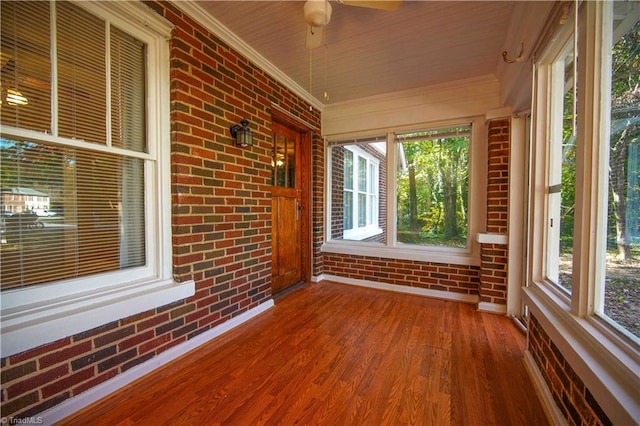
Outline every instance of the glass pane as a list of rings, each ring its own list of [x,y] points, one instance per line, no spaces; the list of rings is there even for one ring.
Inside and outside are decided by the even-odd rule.
[[[619,21],[614,21],[612,59],[611,90],[611,123],[609,149],[609,189],[606,266],[606,275],[604,293],[604,303],[600,303],[599,313],[603,313],[636,338],[640,338],[640,146],[640,98],[638,91],[640,80],[640,22],[628,18],[634,5],[626,2],[615,2],[614,15]]]
[[[397,154],[399,161],[397,172],[397,239],[399,243],[453,247],[466,247],[468,230],[468,190],[469,150],[471,130],[470,125],[450,128],[415,132],[398,135]]]
[[[379,194],[387,183],[382,181],[381,177],[386,175],[383,170],[386,166],[386,142],[359,142],[338,144],[331,146],[329,153],[332,173],[331,178],[331,239],[342,239],[355,241],[376,242],[386,242],[385,227],[383,222],[386,217],[385,208],[385,203],[380,202]],[[370,182],[373,178],[377,182]],[[356,183],[358,188],[353,189]]]
[[[286,141],[284,136],[279,134],[275,134],[274,161],[274,186],[285,187],[286,185]]]
[[[82,150],[63,148],[35,142],[19,141],[2,138],[0,142],[0,159],[2,163],[1,218],[0,228],[1,288],[4,289],[79,277],[102,272],[113,271],[145,264],[144,175],[143,161]]]
[[[344,188],[352,190],[353,186],[354,179],[353,174],[354,167],[353,160],[353,153],[348,150],[343,150],[344,162]]]
[[[345,191],[344,194],[343,206],[344,210],[344,221],[343,230],[351,230],[353,227],[353,192],[349,191]]]
[[[140,152],[146,152],[146,120],[145,101],[146,97],[145,68],[145,47],[143,43],[118,29],[112,26],[110,42],[111,94],[111,142],[113,146],[124,148]]]
[[[358,157],[358,191],[363,192],[367,191],[367,160],[362,157]]]
[[[49,3],[37,1],[13,1],[3,2],[0,15],[1,47],[0,57],[1,61],[1,100],[0,111],[2,124],[32,130],[51,133],[51,121],[50,117],[51,101],[50,23]]]
[[[286,144],[286,169],[287,173],[286,186],[289,188],[295,188],[296,184],[295,176],[296,166],[296,155],[295,151],[296,147],[295,145],[295,141],[291,139],[287,139]]]
[[[274,157],[273,161],[274,169],[274,186],[290,188],[295,188],[296,182],[296,151],[295,140],[289,139],[284,135],[280,134],[274,134]]]
[[[377,187],[376,174],[377,166],[374,164],[370,164],[369,167],[369,174],[370,178],[368,183],[369,183],[368,193],[373,194],[376,192],[376,185]]]
[[[575,112],[574,43],[572,38],[553,65],[552,72],[552,114],[549,177],[549,199],[547,266],[547,278],[558,285],[567,292],[571,293],[573,258],[573,237],[575,201],[575,162],[576,146],[575,125],[576,117]]]
[[[367,225],[366,215],[367,211],[366,206],[367,195],[363,193],[359,193],[358,196],[358,225],[359,227],[363,227]]]
[[[58,79],[59,136],[106,144],[106,93],[105,22],[78,7],[67,2],[56,2],[57,13]]]

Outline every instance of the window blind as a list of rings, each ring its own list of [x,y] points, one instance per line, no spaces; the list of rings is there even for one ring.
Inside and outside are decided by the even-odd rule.
[[[2,3],[0,18],[1,46],[1,98],[0,111],[2,123],[8,125],[36,131],[51,133],[51,103],[50,16],[48,3],[37,1],[11,1]]]
[[[146,56],[144,43],[108,22],[69,2],[59,1],[52,4],[44,2],[5,2],[2,9],[2,124],[7,126],[0,143],[0,160],[2,164],[0,242],[1,261],[0,280],[2,289],[45,283],[142,266],[147,263],[146,252],[145,193],[147,162],[155,161],[135,155],[148,151],[146,139]],[[5,88],[10,84],[28,100],[25,104],[10,105]],[[19,138],[11,127],[21,129]],[[79,147],[77,141],[87,142]]]

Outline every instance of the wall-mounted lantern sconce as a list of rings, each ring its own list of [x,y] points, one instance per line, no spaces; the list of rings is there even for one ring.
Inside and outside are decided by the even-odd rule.
[[[241,126],[236,124],[230,127],[230,131],[231,135],[235,138],[236,145],[242,147],[249,147],[253,145],[252,133],[248,126],[249,122],[245,119],[240,122]]]

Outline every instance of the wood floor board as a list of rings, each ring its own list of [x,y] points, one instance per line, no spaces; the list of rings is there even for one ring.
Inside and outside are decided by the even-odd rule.
[[[526,338],[505,316],[478,312],[473,305],[326,282],[309,284],[279,299],[273,309],[199,348],[60,423],[66,425],[136,425],[159,424],[184,425],[402,425],[548,425],[522,361]]]

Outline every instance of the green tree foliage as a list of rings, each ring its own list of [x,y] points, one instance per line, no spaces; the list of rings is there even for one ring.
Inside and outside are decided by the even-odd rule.
[[[609,209],[609,236],[616,242],[618,259],[626,260],[631,258],[632,235],[639,235],[640,228],[639,217],[637,211],[640,200],[640,191],[638,187],[638,156],[640,140],[640,20],[613,46],[612,57],[610,154],[609,168],[610,198]]]
[[[406,243],[463,247],[466,245],[468,200],[468,178],[469,128],[446,129],[440,137],[437,132],[425,132],[406,135],[412,140],[401,145],[406,159],[407,167],[398,171],[398,240]],[[459,133],[461,136],[451,136]]]

